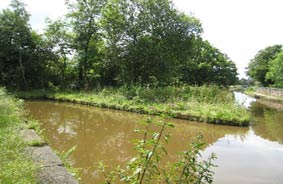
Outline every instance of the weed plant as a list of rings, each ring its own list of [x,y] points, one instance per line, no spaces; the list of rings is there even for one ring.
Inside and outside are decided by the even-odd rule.
[[[213,173],[211,169],[216,166],[211,162],[217,157],[213,154],[206,160],[200,160],[201,156],[201,147],[204,145],[201,141],[202,136],[198,136],[189,147],[188,150],[181,153],[179,159],[176,163],[165,165],[161,163],[163,159],[168,154],[164,146],[170,140],[170,135],[166,133],[166,129],[173,127],[173,124],[163,121],[154,124],[149,117],[145,123],[145,130],[136,130],[136,132],[141,133],[143,138],[135,141],[135,148],[138,154],[128,162],[125,168],[118,166],[114,171],[107,171],[107,167],[102,163],[100,165],[100,170],[104,176],[106,184],[110,184],[119,182],[127,184],[137,184],[160,183],[169,184],[173,183],[180,184],[192,184],[213,183]],[[153,124],[160,126],[160,132],[155,132],[150,129]]]

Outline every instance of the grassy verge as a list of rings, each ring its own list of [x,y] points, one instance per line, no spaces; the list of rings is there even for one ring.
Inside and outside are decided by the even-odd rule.
[[[99,90],[95,90],[87,92],[73,91],[47,91],[42,90],[24,91],[16,92],[16,96],[23,98],[40,98],[51,99],[61,101],[71,102],[89,105],[100,107],[116,109],[141,113],[157,115],[164,114],[177,118],[204,122],[216,124],[221,124],[239,126],[248,126],[250,118],[249,112],[243,107],[236,104],[232,94],[226,89],[215,86],[203,86],[199,87],[185,86],[180,87],[147,88],[139,87],[133,87],[129,88],[125,87],[117,88],[106,88]]]
[[[0,88],[0,149],[0,183],[36,183],[35,177],[37,169],[33,163],[24,153],[24,151],[27,145],[25,144],[19,136],[19,132],[22,125],[22,111],[23,113],[22,105],[22,101],[13,98],[9,96],[3,88]]]

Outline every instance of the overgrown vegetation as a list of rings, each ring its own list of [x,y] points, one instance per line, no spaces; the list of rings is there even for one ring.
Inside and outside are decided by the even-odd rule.
[[[187,151],[180,153],[179,160],[175,163],[169,163],[166,165],[162,162],[167,153],[167,152],[164,146],[170,140],[170,135],[166,133],[166,129],[173,127],[173,124],[162,121],[154,124],[149,117],[145,123],[145,130],[136,130],[136,132],[141,133],[143,138],[135,141],[135,148],[138,154],[128,162],[125,168],[118,166],[116,170],[109,172],[103,163],[100,164],[100,169],[104,176],[106,184],[111,184],[119,181],[127,184],[160,183],[169,184],[173,183],[180,184],[192,184],[213,183],[213,173],[211,169],[216,166],[211,161],[217,157],[213,154],[206,160],[201,161],[201,152],[200,150],[203,145],[201,141],[201,136],[198,136],[189,147]],[[160,127],[160,132],[155,132],[150,129],[153,124]]]
[[[245,126],[249,125],[250,114],[245,108],[235,103],[233,96],[227,89],[216,86],[207,86],[197,87],[187,86],[175,87],[171,86],[167,87],[139,87],[106,88],[87,92],[61,91],[49,91],[41,90],[21,92],[16,93],[18,97],[27,98],[45,98],[66,101],[79,103],[102,107],[117,109],[142,113],[159,115],[164,114],[174,117],[184,119],[207,122],[209,123]]]
[[[56,152],[56,153],[59,157],[63,163],[64,167],[72,174],[72,176],[76,177],[76,179],[81,180],[80,175],[80,168],[74,168],[71,163],[70,158],[73,153],[75,150],[77,146],[74,146],[65,151],[61,152]]]
[[[36,183],[35,178],[35,174],[37,169],[30,159],[25,156],[24,151],[27,145],[23,142],[19,136],[19,132],[21,127],[23,107],[23,101],[15,99],[8,95],[7,96],[6,89],[0,88],[0,149],[0,183]]]

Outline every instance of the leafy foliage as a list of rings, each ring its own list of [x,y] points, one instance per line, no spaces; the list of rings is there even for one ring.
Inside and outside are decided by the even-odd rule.
[[[67,28],[67,23],[63,20],[58,19],[57,21],[48,20],[48,26],[44,34],[46,43],[47,43],[49,49],[54,53],[54,57],[50,60],[46,66],[49,72],[48,73],[52,74],[52,78],[54,78],[53,83],[58,84],[63,88],[67,86],[67,81],[74,79],[72,69],[73,71],[72,65],[71,67],[72,62],[68,61],[68,56],[70,56],[73,52],[72,53],[73,41],[73,36]],[[55,79],[59,79],[58,81]]]
[[[267,79],[274,81],[274,86],[277,87],[283,87],[283,49],[276,57],[274,60],[270,61],[269,66],[269,72],[267,74]]]
[[[186,84],[200,85],[205,84],[232,85],[237,81],[235,64],[225,55],[207,41],[201,39],[202,28],[199,20],[193,16],[189,16],[177,10],[170,0],[88,0],[66,1],[69,11],[64,18],[52,21],[48,20],[44,35],[33,32],[29,24],[29,13],[25,10],[25,5],[18,0],[12,0],[10,8],[0,12],[0,72],[1,76],[0,81],[1,85],[22,89],[27,88],[67,88],[92,89],[96,87],[107,86],[139,85],[162,86]]]
[[[162,85],[170,84],[179,77],[179,65],[188,60],[191,54],[192,40],[200,34],[202,29],[198,20],[193,17],[189,17],[183,14],[178,12],[168,0],[130,1],[124,0],[116,1],[109,1],[104,9],[102,22],[105,29],[105,35],[107,39],[107,52],[111,58],[105,58],[108,60],[117,59],[118,66],[116,65],[120,71],[115,78],[119,82],[125,84],[145,84],[152,83],[156,81]]]
[[[100,55],[100,47],[102,42],[102,38],[100,35],[101,29],[99,24],[99,20],[101,16],[101,10],[104,4],[105,0],[79,0],[74,3],[67,3],[70,11],[67,16],[70,20],[70,25],[72,26],[72,30],[74,34],[74,42],[76,43],[73,48],[77,51],[78,67],[77,65],[78,73],[78,84],[80,88],[88,89],[91,83],[95,82],[96,78],[99,78],[99,68],[101,60]]]
[[[272,78],[266,78],[267,72],[268,74],[270,62],[274,59],[281,50],[282,49],[282,45],[274,45],[272,46],[267,47],[264,49],[259,51],[255,57],[250,61],[247,74],[254,80],[259,81],[262,85],[267,86],[274,83],[272,82],[274,81],[270,80]]]
[[[211,161],[217,157],[213,154],[209,157],[207,161],[200,161],[201,153],[200,149],[204,145],[201,141],[201,136],[198,136],[190,146],[188,150],[180,154],[180,160],[175,163],[164,166],[162,160],[167,154],[164,144],[168,143],[170,135],[166,133],[166,129],[170,127],[174,127],[173,124],[163,121],[157,123],[157,125],[161,127],[159,132],[151,131],[151,126],[154,124],[149,117],[145,123],[145,130],[135,130],[143,135],[143,139],[135,141],[135,148],[138,153],[136,157],[132,158],[127,164],[125,168],[118,167],[116,170],[109,172],[106,171],[106,167],[101,163],[100,168],[105,177],[105,183],[110,184],[119,181],[123,183],[135,184],[150,183],[168,183],[166,184],[175,183],[189,184],[213,183],[213,173],[210,169],[215,166]]]
[[[211,45],[208,41],[204,41],[199,38],[194,41],[193,50],[194,48],[194,53],[191,57],[191,60],[183,65],[182,66],[182,73],[184,82],[190,84],[197,84],[201,85],[206,84],[211,84],[224,85],[226,86],[234,84],[238,82],[236,65],[230,60],[228,56],[224,54],[219,50]]]
[[[0,12],[0,48],[1,46],[0,55],[0,72],[1,76],[0,80],[0,84],[13,87],[20,88],[25,88],[37,86],[38,87],[44,87],[46,83],[46,74],[45,70],[47,62],[54,54],[47,48],[40,35],[32,31],[29,22],[29,13],[25,9],[25,5],[17,0],[13,0],[10,5],[12,9],[7,9]]]

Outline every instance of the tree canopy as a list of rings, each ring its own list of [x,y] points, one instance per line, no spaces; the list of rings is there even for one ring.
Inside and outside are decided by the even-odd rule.
[[[264,49],[259,51],[256,55],[250,62],[248,66],[248,71],[247,73],[253,80],[258,81],[264,86],[272,85],[273,83],[273,79],[272,81],[270,77],[268,79],[266,76],[269,70],[270,62],[275,59],[277,55],[282,49],[282,45],[275,45],[267,47]]]
[[[272,80],[274,82],[274,86],[277,87],[283,87],[283,50],[281,50],[281,52],[277,54],[276,58],[269,63],[269,70],[267,74],[267,79]]]
[[[29,24],[29,13],[25,10],[25,5],[18,0],[12,0],[10,8],[0,12],[0,75],[1,73],[0,84],[20,88],[41,88],[52,87],[88,89],[108,85],[114,86],[127,85],[156,85],[163,86],[179,83],[199,85],[208,84],[228,85],[233,84],[237,81],[237,73],[235,64],[226,55],[206,41],[201,38],[202,30],[201,23],[196,17],[187,15],[177,10],[172,2],[168,0],[78,0],[74,2],[66,2],[70,12],[64,17],[57,20],[48,20],[44,34],[39,34],[32,30]]]

